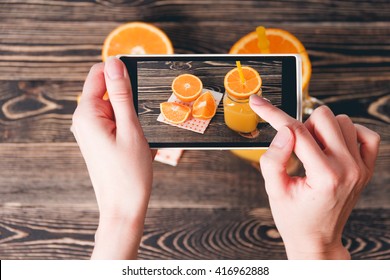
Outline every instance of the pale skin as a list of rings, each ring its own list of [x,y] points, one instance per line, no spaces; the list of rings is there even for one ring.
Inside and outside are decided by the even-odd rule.
[[[85,83],[79,105],[74,113],[72,129],[86,163],[94,189],[100,213],[99,224],[95,237],[95,245],[92,255],[92,259],[135,259],[143,232],[144,220],[150,195],[152,183],[152,163],[153,157],[138,120],[133,104],[129,78],[126,69],[120,60],[111,58],[106,64],[100,63],[92,67]],[[102,100],[107,88],[109,95],[110,101]]]
[[[251,108],[262,118],[271,124],[278,132],[268,150],[261,158],[261,167],[275,223],[283,239],[289,259],[350,259],[350,254],[341,242],[341,235],[346,222],[362,191],[372,176],[380,140],[379,135],[365,127],[353,123],[347,115],[334,116],[330,109],[324,106],[314,111],[311,117],[303,124],[290,117],[260,97],[251,97]],[[94,189],[100,213],[99,223],[95,238],[95,245],[91,259],[135,259],[143,232],[144,221],[152,186],[152,167],[153,155],[144,136],[133,105],[130,81],[125,67],[119,59],[110,58],[104,63],[97,64],[92,67],[84,85],[82,97],[73,117],[72,129],[86,163]],[[293,151],[302,162],[306,172],[306,177],[289,177],[286,172],[286,165]],[[110,100],[106,101],[102,99],[107,89]]]
[[[358,199],[360,194],[372,176],[377,155],[380,139],[378,134],[361,125],[353,124],[349,117],[345,115],[334,116],[331,110],[325,106],[316,109],[310,117],[304,124],[292,118],[260,97],[252,96],[250,102],[251,108],[262,118],[273,126],[278,132],[266,153],[261,158],[260,163],[275,223],[284,241],[287,254],[289,259],[350,259],[350,254],[343,246],[341,240],[343,230],[349,216]],[[287,163],[293,151],[302,162],[306,173],[306,177],[291,177],[287,175],[286,168]]]

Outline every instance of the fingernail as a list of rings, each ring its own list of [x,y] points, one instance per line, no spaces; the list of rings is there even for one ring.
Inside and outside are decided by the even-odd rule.
[[[261,97],[257,95],[254,94],[250,96],[250,103],[254,105],[262,105],[266,102],[270,102],[264,98]]]
[[[124,77],[124,70],[122,62],[120,60],[113,56],[110,56],[105,63],[105,69],[108,76],[111,80],[114,80],[119,79]]]
[[[274,146],[280,149],[285,147],[289,142],[291,139],[291,133],[290,129],[284,126],[283,126],[277,133],[273,140],[271,144],[271,146]]]

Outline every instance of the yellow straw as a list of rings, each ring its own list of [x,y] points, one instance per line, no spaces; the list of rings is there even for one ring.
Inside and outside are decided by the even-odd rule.
[[[238,71],[240,78],[242,84],[245,84],[246,80],[245,79],[241,65],[241,62],[240,61],[236,61],[236,63]]]
[[[258,26],[256,29],[258,40],[258,46],[260,50],[260,52],[264,54],[268,54],[270,53],[269,46],[270,44],[266,36],[266,29],[262,26]]]

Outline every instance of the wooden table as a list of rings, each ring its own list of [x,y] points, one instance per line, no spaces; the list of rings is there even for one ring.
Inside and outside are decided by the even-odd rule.
[[[151,22],[164,30],[172,40],[176,53],[226,53],[236,40],[259,25],[283,28],[295,34],[308,49],[313,65],[310,93],[327,103],[336,114],[347,113],[358,123],[365,125],[381,134],[382,142],[374,176],[362,196],[345,229],[344,241],[355,259],[390,259],[390,135],[389,131],[390,55],[390,12],[387,0],[369,1],[247,1],[183,1],[0,1],[0,248],[0,259],[82,259],[90,257],[98,216],[94,195],[84,162],[69,128],[77,97],[90,66],[100,60],[101,46],[106,35],[120,23],[137,20]],[[155,163],[153,191],[139,257],[144,259],[286,259],[282,242],[275,228],[270,212],[261,174],[248,163],[228,152],[218,151],[186,151],[177,167]]]

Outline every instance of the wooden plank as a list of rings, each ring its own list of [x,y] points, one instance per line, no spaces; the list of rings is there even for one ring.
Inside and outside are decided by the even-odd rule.
[[[154,178],[151,207],[211,207],[252,206],[256,205],[262,207],[268,204],[260,173],[250,165],[226,151],[186,151],[177,168],[158,163],[154,163]],[[75,203],[95,203],[95,198],[88,174],[83,160],[76,144],[46,144],[10,145],[0,144],[0,151],[0,191],[0,203],[10,202],[25,203],[65,203],[71,205]]]
[[[77,95],[81,94],[82,82],[55,82],[57,83],[34,81],[36,82],[25,82],[21,81],[8,83],[0,82],[0,142],[43,142],[73,142],[74,138],[70,130],[73,113],[77,105],[76,101]]]
[[[71,80],[82,81],[92,63],[100,61],[101,48],[105,38],[110,31],[119,24],[115,22],[108,22],[103,25],[98,22],[44,22],[27,20],[22,22],[18,21],[3,22],[0,32],[0,80]],[[389,41],[390,35],[390,23],[374,23],[358,24],[352,23],[290,24],[282,23],[275,26],[290,31],[298,37],[308,50],[313,64],[314,72],[313,79],[324,72],[337,80],[335,73],[342,76],[346,75],[356,79],[361,75],[365,77],[371,77],[375,72],[376,80],[388,78],[390,60],[388,56],[389,46],[383,43]],[[233,44],[241,37],[254,29],[256,25],[261,23],[251,22],[232,23],[224,22],[216,22],[182,23],[179,29],[177,23],[169,22],[156,25],[165,31],[172,40],[176,53],[227,53]],[[351,75],[351,66],[355,69]],[[370,40],[365,39],[369,36]]]
[[[153,167],[154,179],[150,208],[177,208],[250,207],[268,207],[268,200],[264,187],[264,182],[260,173],[249,163],[236,157],[228,151],[185,151],[177,167],[173,167],[156,162]],[[76,144],[45,144],[0,144],[0,203],[45,204],[63,204],[70,205],[87,203],[95,205],[95,198],[89,177],[83,160]],[[368,208],[373,207],[390,208],[390,186],[389,159],[390,143],[382,144],[374,176],[364,192],[358,204],[357,208]]]
[[[386,0],[361,2],[344,0],[335,2],[331,1],[312,0],[303,2],[297,1],[255,1],[192,1],[177,0],[173,1],[162,0],[158,1],[127,1],[123,2],[101,1],[54,1],[26,0],[24,1],[9,1],[5,3],[0,11],[0,17],[7,19],[26,19],[55,21],[64,16],[69,21],[87,21],[93,19],[99,21],[111,21],[114,14],[117,21],[127,21],[134,18],[144,21],[174,21],[178,22],[187,21],[229,21],[238,22],[258,20],[274,22],[282,22],[287,20],[293,22],[309,21],[314,22],[328,21],[337,22],[351,21],[353,22],[388,21],[390,15]]]
[[[250,209],[149,209],[146,220],[144,233],[139,254],[139,259],[286,259],[282,240],[276,229],[269,209],[262,208]],[[93,244],[94,234],[98,220],[98,214],[95,209],[87,206],[67,206],[57,205],[53,207],[38,205],[33,206],[25,205],[1,205],[0,210],[0,259],[89,259]],[[345,229],[343,240],[351,252],[354,259],[388,259],[390,255],[390,223],[390,210],[376,209],[354,210]]]

